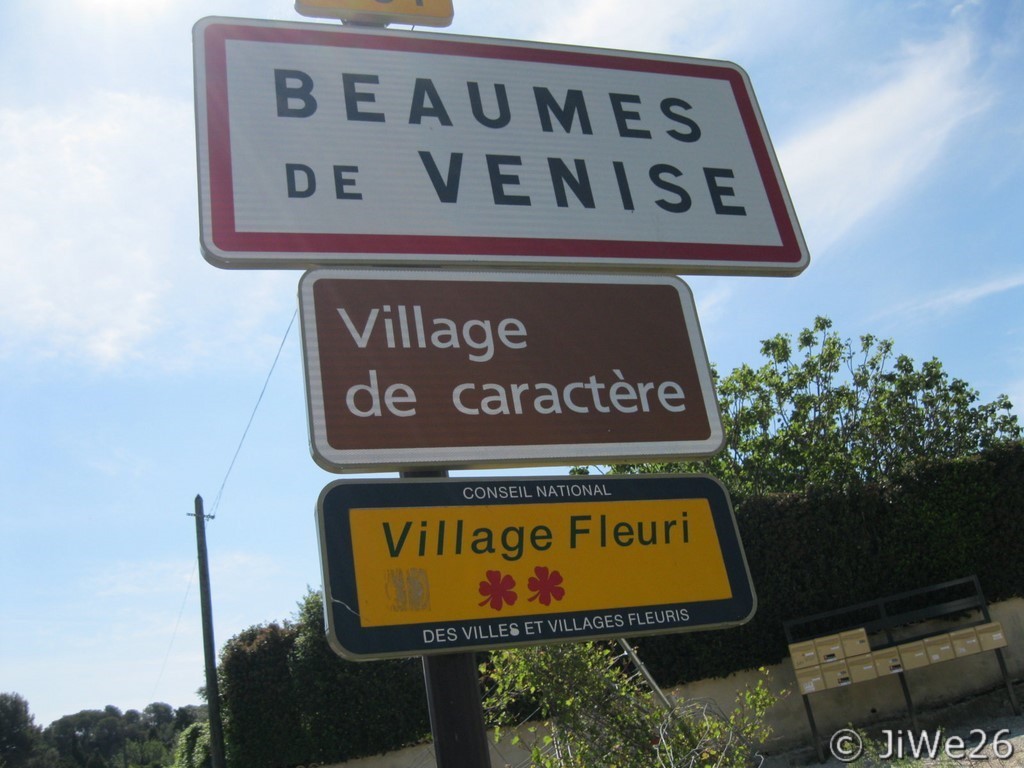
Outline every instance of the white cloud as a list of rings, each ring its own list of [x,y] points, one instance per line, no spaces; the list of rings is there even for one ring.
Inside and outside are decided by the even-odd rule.
[[[294,301],[294,282],[277,275],[232,273],[228,284],[223,272],[207,265],[199,255],[195,173],[194,130],[191,104],[153,96],[98,92],[74,104],[45,108],[0,110],[0,200],[0,232],[4,233],[0,266],[0,358],[29,355],[84,362],[100,368],[142,362],[164,368],[187,366],[216,356],[241,341],[256,342],[261,351],[280,342],[276,327],[267,339],[259,329],[266,317],[287,316],[286,305]]]
[[[981,0],[965,0],[957,4],[951,10],[950,15],[954,17],[963,13],[969,12],[972,8],[981,7]]]
[[[118,18],[123,18],[127,16],[151,16],[164,10],[173,5],[172,0],[146,0],[142,2],[135,0],[75,0],[74,4],[81,11],[88,13],[108,13],[117,14]]]
[[[600,45],[618,49],[660,51],[668,48],[672,30],[679,28],[683,19],[694,19],[698,11],[704,15],[706,5],[692,0],[678,0],[672,3],[648,4],[642,14],[626,13],[622,0],[577,0],[577,2],[562,3],[553,14],[549,8],[541,16],[545,22],[538,35],[543,39],[557,40],[565,44]]]
[[[689,277],[687,281],[693,291],[701,322],[706,331],[722,322],[734,308],[735,297],[738,285],[733,278],[707,277],[700,277],[699,281]]]
[[[195,566],[188,561],[142,561],[120,560],[106,563],[89,577],[88,593],[95,599],[129,596],[163,597],[184,594],[186,589],[193,583]]]
[[[1004,392],[1014,406],[1014,413],[1020,415],[1022,411],[1022,406],[1024,406],[1024,378],[1019,378],[1011,381],[1005,388]]]
[[[973,41],[968,32],[956,31],[931,44],[910,47],[891,80],[790,139],[778,152],[812,254],[818,257],[846,233],[886,205],[894,203],[943,157],[943,151],[965,123],[992,103],[992,93],[972,79]]]
[[[103,93],[60,113],[42,109],[0,111],[0,140],[6,148],[0,160],[0,196],[7,202],[0,214],[0,231],[5,232],[6,257],[0,262],[1,320],[0,352],[20,346],[25,333],[47,354],[66,353],[109,364],[128,356],[162,321],[155,307],[166,286],[158,255],[172,226],[173,196],[185,194],[193,177],[185,164],[191,110],[186,106],[152,98]]]
[[[883,313],[882,316],[894,315],[919,317],[930,319],[937,315],[959,310],[996,295],[1024,287],[1024,272],[1014,275],[1004,276],[968,286],[960,286],[940,294],[897,306]]]
[[[550,3],[538,3],[534,14],[542,21],[535,35],[539,39],[555,41],[561,43],[599,46],[622,50],[649,51],[698,57],[730,59],[745,51],[770,47],[775,50],[793,35],[805,35],[813,17],[830,13],[828,6],[803,0],[777,0],[769,5],[727,0],[711,3],[700,0],[667,0],[630,5],[622,0],[571,0],[552,7]]]

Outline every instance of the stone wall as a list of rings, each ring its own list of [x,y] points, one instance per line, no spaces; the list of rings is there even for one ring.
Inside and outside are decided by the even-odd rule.
[[[810,695],[819,734],[824,738],[848,724],[864,726],[884,719],[906,715],[906,706],[897,675],[891,675],[875,680]],[[1002,680],[995,652],[983,653],[907,672],[906,679],[915,705],[919,710],[934,707],[1001,686]],[[773,753],[811,744],[810,731],[802,698],[796,690],[796,681],[792,665],[788,660],[770,668],[772,686],[777,692],[785,690],[790,693],[769,712],[768,719],[775,734],[764,748]],[[755,671],[744,671],[724,678],[695,682],[667,691],[672,698],[713,700],[726,713],[732,709],[738,692],[755,683],[760,675]],[[1024,599],[1014,599],[989,606],[993,619],[1002,623],[1009,644],[1003,651],[1011,679],[1024,678]],[[436,768],[431,745],[426,744],[379,756],[354,760],[327,768]],[[491,747],[491,768],[528,765],[528,752],[506,740]]]

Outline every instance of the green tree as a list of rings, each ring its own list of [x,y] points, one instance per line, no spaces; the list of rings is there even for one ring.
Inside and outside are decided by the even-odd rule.
[[[175,733],[180,734],[187,728],[195,723],[207,720],[208,714],[206,705],[186,705],[175,710],[175,714],[174,729]]]
[[[169,737],[174,730],[176,713],[172,706],[163,702],[155,702],[146,706],[142,712],[141,723],[149,729],[150,737],[163,738]]]
[[[208,722],[195,722],[187,727],[181,732],[175,752],[173,768],[211,768],[212,762],[210,751],[210,745],[209,726]]]
[[[483,670],[492,690],[485,702],[500,730],[530,721],[524,741],[531,752],[532,763],[539,768],[649,768],[653,766],[744,766],[750,764],[757,745],[765,740],[771,731],[763,724],[764,712],[777,701],[762,679],[754,688],[740,692],[735,710],[728,716],[702,703],[676,703],[671,712],[661,705],[610,644],[591,642],[495,651]]]
[[[200,708],[194,707],[176,711],[166,703],[156,702],[147,706],[143,711],[131,710],[124,712],[114,706],[108,706],[101,710],[86,710],[60,718],[43,731],[42,737],[45,749],[51,750],[53,755],[39,765],[51,768],[58,766],[72,768],[85,768],[89,766],[107,766],[119,768],[164,768],[172,764],[174,747],[180,732]]]
[[[28,764],[40,739],[41,730],[34,724],[34,717],[30,714],[28,702],[17,693],[0,693],[0,766],[7,768],[21,768]]]
[[[789,334],[778,334],[761,342],[762,364],[757,368],[744,364],[716,383],[726,437],[725,450],[704,462],[615,466],[617,472],[704,471],[717,477],[740,495],[801,491],[816,487],[843,490],[858,484],[885,481],[921,460],[965,457],[1003,442],[1021,439],[1021,428],[1005,394],[988,403],[980,402],[979,393],[961,379],[949,377],[939,360],[933,358],[918,367],[909,356],[894,354],[894,342],[863,334],[857,344],[839,337],[828,318],[820,316],[794,340]]]
[[[108,710],[115,710],[120,718],[120,711],[108,706],[107,710],[83,710],[75,714],[63,716],[46,728],[43,736],[57,751],[62,761],[68,765],[85,767],[98,761],[105,762],[105,757],[114,752],[111,743],[111,723],[112,713]]]

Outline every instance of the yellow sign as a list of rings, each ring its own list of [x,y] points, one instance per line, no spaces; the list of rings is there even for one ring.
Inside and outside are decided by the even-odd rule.
[[[391,23],[418,25],[436,27],[445,27],[451,24],[454,14],[452,0],[296,0],[295,9],[302,15],[324,18],[339,18],[348,22],[385,25]]]
[[[382,658],[531,644],[712,629],[740,625],[753,615],[757,603],[728,495],[718,482],[705,476],[647,475],[555,478],[350,480],[333,482],[319,497],[318,515],[329,642],[340,655],[351,659]]]
[[[360,599],[360,621],[364,627],[524,616],[538,614],[601,610],[730,599],[732,594],[710,507],[706,499],[670,499],[658,501],[542,503],[490,506],[430,507],[351,509],[350,518],[356,586]]]

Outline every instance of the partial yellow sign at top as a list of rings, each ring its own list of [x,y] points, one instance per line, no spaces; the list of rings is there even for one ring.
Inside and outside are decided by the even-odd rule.
[[[337,18],[348,22],[385,25],[391,23],[444,27],[449,26],[454,18],[453,0],[295,0],[295,8],[301,15],[323,18]]]

